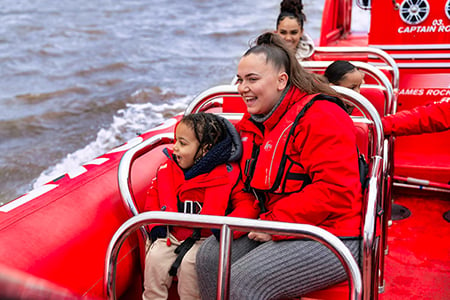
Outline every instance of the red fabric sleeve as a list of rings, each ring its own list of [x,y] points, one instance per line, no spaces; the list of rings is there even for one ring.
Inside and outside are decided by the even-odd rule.
[[[156,177],[152,179],[152,182],[150,187],[147,191],[146,199],[144,207],[144,211],[153,211],[157,210],[158,211],[160,210],[160,206],[158,194],[157,181],[157,177]]]
[[[312,180],[311,184],[307,185],[301,192],[279,196],[269,202],[269,212],[260,217],[265,220],[281,221],[316,225],[326,229],[335,229],[330,231],[335,233],[355,235],[359,235],[359,224],[361,212],[361,186],[359,180],[359,172],[357,160],[356,141],[353,122],[343,110],[336,105],[325,101],[317,101],[308,111],[298,124],[293,147],[301,154],[301,163]],[[346,218],[354,219],[353,225],[348,226]],[[273,236],[274,240],[287,238],[284,236]],[[341,227],[349,228],[336,228],[336,223]]]
[[[256,199],[254,195],[243,191],[244,185],[241,179],[239,179],[237,184],[232,191],[231,197],[232,205],[232,212],[226,216],[254,219],[258,217],[260,210],[257,204]],[[234,240],[248,233],[246,232],[234,231],[233,234]]]
[[[450,100],[442,100],[442,101],[429,104],[428,105],[420,106],[410,110],[405,110],[392,115],[386,116],[382,118],[384,134],[387,135],[402,136],[438,132],[450,129]]]

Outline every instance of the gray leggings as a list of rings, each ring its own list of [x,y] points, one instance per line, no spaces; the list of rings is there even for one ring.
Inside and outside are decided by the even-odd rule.
[[[322,289],[348,279],[346,273],[338,258],[326,246],[311,240],[289,240],[275,242],[271,241],[263,243],[252,241],[245,236],[233,241],[231,257],[230,286],[230,299],[247,299],[251,300],[274,299],[297,297],[313,291]],[[219,248],[219,243],[214,237],[210,237],[203,243],[198,252],[196,262],[196,267],[198,275],[200,292],[203,300],[211,300],[216,298]],[[358,261],[360,250],[360,240],[342,240]]]

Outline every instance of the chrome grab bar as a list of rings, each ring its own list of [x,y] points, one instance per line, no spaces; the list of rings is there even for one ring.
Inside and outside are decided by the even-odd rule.
[[[376,80],[379,85],[386,89],[387,94],[388,98],[384,110],[385,115],[389,114],[393,114],[396,110],[397,104],[397,97],[394,91],[393,87],[391,83],[385,74],[378,68],[370,64],[364,62],[358,61],[351,61],[352,64],[364,73],[367,74]],[[318,70],[323,71],[334,61],[303,61],[299,63],[307,70]]]
[[[350,299],[361,299],[362,291],[362,282],[360,270],[356,261],[347,247],[337,237],[323,229],[312,225],[257,220],[251,219],[205,215],[196,215],[168,212],[152,211],[142,213],[129,219],[117,230],[108,246],[105,263],[104,289],[107,299],[116,299],[115,286],[116,269],[118,254],[123,243],[127,237],[139,228],[151,223],[164,223],[170,225],[221,229],[221,243],[219,265],[217,299],[228,299],[228,295],[230,262],[230,252],[232,236],[231,230],[265,232],[271,234],[287,234],[310,239],[320,242],[330,249],[338,258],[344,267],[349,279],[350,295]]]
[[[139,157],[154,148],[155,144],[159,143],[165,139],[174,139],[173,133],[163,133],[154,136],[136,145],[128,150],[122,157],[119,164],[118,171],[118,182],[120,194],[130,216],[134,216],[139,214],[138,208],[136,207],[133,195],[131,191],[131,168],[134,161]],[[149,237],[144,227],[142,227],[141,230],[142,235],[146,238]]]
[[[184,114],[187,115],[192,113],[195,111],[193,110],[198,111],[201,109],[202,102],[204,101],[205,97],[210,97],[208,96],[216,94],[220,95],[226,93],[235,94],[235,95],[240,97],[240,96],[237,90],[237,85],[218,85],[220,86],[215,86],[204,91],[195,97],[188,106],[185,110]],[[200,107],[195,110],[195,108],[200,105]]]
[[[375,107],[365,97],[358,93],[350,89],[344,87],[338,86],[331,86],[334,90],[344,97],[348,98],[347,101],[354,105],[363,113],[365,117],[372,121],[374,125],[374,142],[372,146],[372,155],[382,157],[383,155],[383,146],[384,136],[381,119]]]
[[[374,55],[378,58],[385,62],[392,70],[393,75],[392,80],[392,85],[395,92],[397,93],[399,89],[399,78],[400,74],[398,66],[394,59],[386,52],[380,49],[371,47],[330,47],[315,47],[315,53],[324,54],[330,53],[337,54],[341,53],[343,55],[350,53],[370,54]]]

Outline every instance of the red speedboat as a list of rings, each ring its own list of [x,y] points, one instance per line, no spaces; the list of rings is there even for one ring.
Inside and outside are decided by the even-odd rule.
[[[322,72],[331,61],[338,59],[352,60],[366,75],[366,83],[359,94],[344,88],[335,87],[342,97],[358,108],[352,117],[358,132],[358,143],[369,164],[369,185],[365,194],[362,230],[362,265],[358,266],[349,252],[336,237],[314,226],[210,216],[197,216],[160,212],[141,213],[146,190],[163,157],[161,149],[172,144],[174,126],[182,115],[175,116],[124,144],[93,160],[0,207],[0,297],[10,299],[100,299],[105,298],[142,299],[142,242],[146,232],[140,229],[142,225],[152,222],[189,226],[207,226],[222,229],[222,242],[227,246],[229,231],[258,229],[269,232],[285,232],[318,240],[333,249],[344,265],[349,276],[348,282],[305,296],[314,299],[445,299],[450,297],[450,244],[445,240],[450,234],[449,214],[450,206],[450,131],[438,133],[396,138],[383,136],[380,116],[450,97],[450,0],[358,0],[356,4],[370,12],[370,32],[355,32],[352,28],[352,9],[356,10],[351,0],[326,0],[324,8],[321,35],[312,60],[301,64],[312,72]],[[220,114],[233,122],[238,122],[246,108],[234,85],[224,85],[211,88],[199,94],[186,109],[185,114],[202,111]],[[227,299],[227,254],[225,245],[218,279],[221,299]],[[170,299],[178,299],[175,291]]]

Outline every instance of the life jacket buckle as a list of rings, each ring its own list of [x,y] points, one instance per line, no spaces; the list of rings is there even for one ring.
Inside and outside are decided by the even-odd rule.
[[[201,203],[197,201],[187,200],[182,203],[184,203],[184,207],[183,212],[189,214],[200,214],[202,209],[202,207]]]

